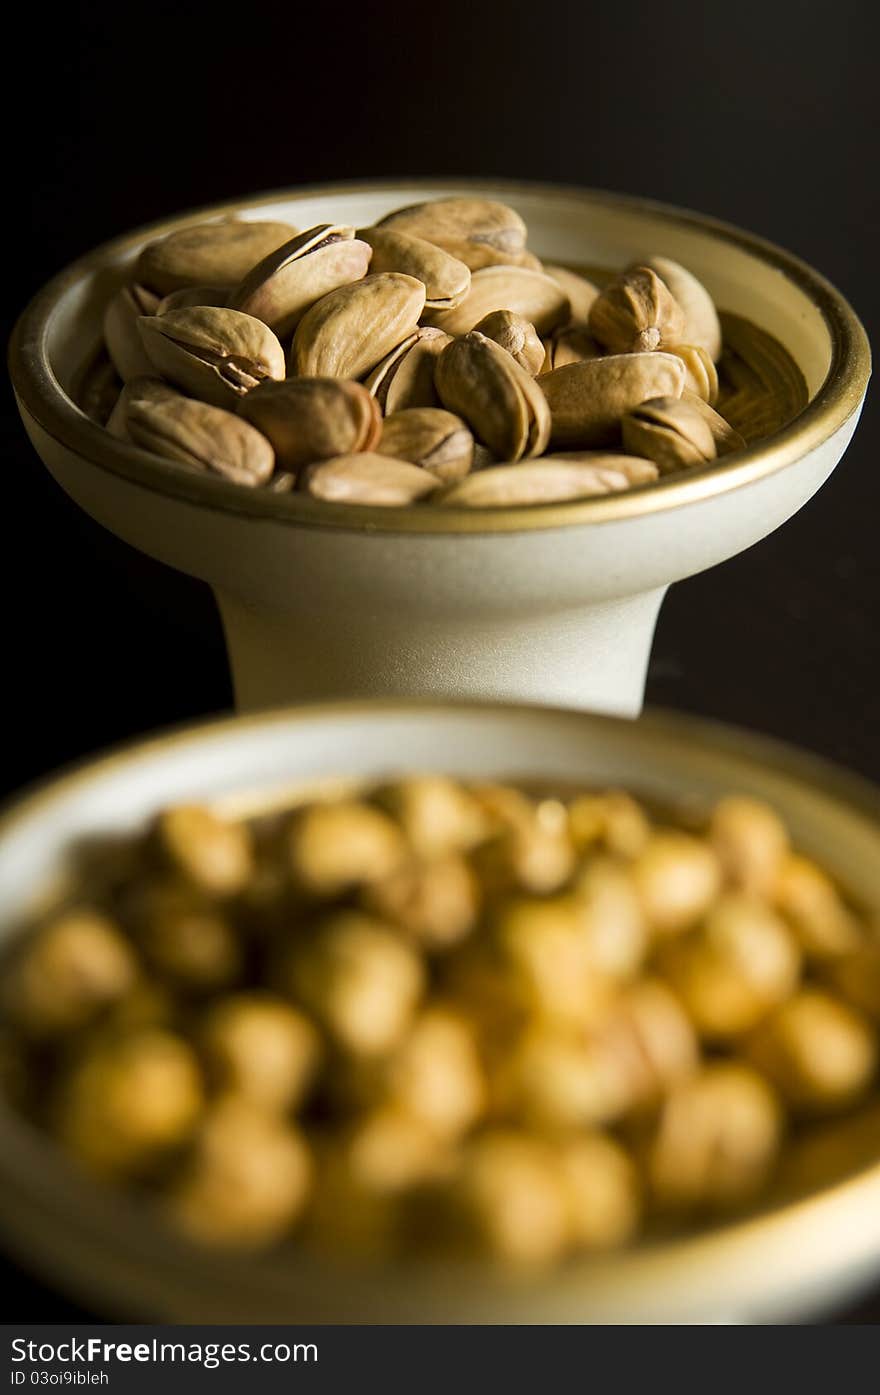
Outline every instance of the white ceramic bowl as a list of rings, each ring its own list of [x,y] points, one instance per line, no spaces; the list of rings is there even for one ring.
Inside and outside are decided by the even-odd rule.
[[[821,1311],[880,1275],[880,1105],[830,1127],[794,1156],[789,1173],[758,1215],[698,1234],[644,1245],[601,1261],[579,1263],[543,1280],[506,1280],[479,1266],[423,1264],[352,1272],[307,1261],[295,1251],[254,1259],[206,1254],[178,1243],[138,1207],[76,1178],[43,1139],[0,1105],[0,1230],[26,1261],[107,1315],[194,1322],[698,1322],[785,1320]],[[134,833],[166,802],[184,798],[249,800],[253,794],[335,775],[373,777],[413,768],[442,767],[460,776],[528,778],[628,785],[668,803],[683,795],[709,803],[723,791],[740,790],[771,801],[789,821],[796,843],[820,857],[863,904],[880,909],[880,793],[850,776],[763,739],[682,717],[650,716],[635,724],[556,710],[385,704],[285,711],[204,726],[141,744],[66,776],[19,802],[0,821],[0,936],[8,937],[64,883],[75,848],[90,839]]]
[[[815,492],[838,462],[855,428],[871,368],[865,333],[846,301],[819,275],[770,243],[708,218],[620,195],[533,184],[418,181],[291,190],[191,213],[116,239],[69,267],[41,291],[21,318],[9,358],[24,423],[39,454],[65,490],[99,522],[152,556],[211,583],[224,619],[238,706],[247,709],[293,700],[394,694],[536,701],[633,715],[640,710],[654,622],[668,584],[736,554],[779,526]],[[331,219],[361,227],[403,203],[476,190],[515,205],[529,225],[531,245],[545,260],[612,267],[653,251],[681,260],[703,280],[721,308],[739,313],[776,336],[797,362],[807,383],[811,403],[789,427],[723,463],[637,491],[562,505],[487,511],[359,508],[241,489],[218,479],[194,477],[112,437],[80,412],[68,393],[98,344],[102,308],[147,239],[194,220],[221,215],[286,219],[301,227]]]

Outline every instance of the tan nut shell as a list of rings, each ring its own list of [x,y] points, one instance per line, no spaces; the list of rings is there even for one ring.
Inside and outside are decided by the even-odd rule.
[[[425,285],[415,278],[397,273],[377,273],[330,292],[308,310],[300,322],[294,336],[291,354],[292,372],[304,376],[360,378],[371,371],[382,359],[416,331],[424,307]]]
[[[381,415],[375,401],[363,386],[353,381],[335,378],[297,378],[278,382],[266,382],[249,392],[238,405],[238,412],[261,431],[273,445],[280,467],[294,472],[313,461],[375,449],[381,433]]]
[[[672,397],[661,397],[646,401],[623,418],[621,429],[624,447],[633,454],[641,455],[655,462],[662,474],[686,467],[706,464],[717,456],[714,439],[709,425],[696,409],[688,403]]]
[[[433,243],[391,227],[378,226],[359,230],[357,236],[372,248],[371,271],[376,272],[398,272],[412,276],[424,282],[426,289],[425,309],[443,309],[457,306],[470,289],[471,275],[468,266]]]
[[[545,263],[543,269],[546,274],[556,281],[568,297],[570,305],[570,317],[569,324],[586,328],[591,308],[600,293],[599,287],[585,277],[562,266]]]
[[[271,221],[230,220],[197,224],[176,231],[149,243],[142,249],[136,264],[135,279],[162,296],[181,288],[204,285],[234,287],[258,261],[293,236],[296,230],[287,223]]]
[[[404,506],[414,502],[437,489],[441,482],[427,470],[395,458],[369,452],[342,456],[308,466],[300,476],[300,487],[312,497],[328,501],[377,506]]]
[[[317,301],[339,287],[358,280],[366,274],[372,252],[365,242],[355,238],[353,228],[341,225],[321,224],[306,231],[271,252],[252,268],[230,295],[227,304],[263,320],[282,339],[291,334],[308,309]]]
[[[176,390],[154,375],[152,368],[150,374],[133,378],[127,381],[120,392],[105,428],[118,439],[130,440],[127,423],[128,411],[134,401],[143,400],[150,402],[158,402],[181,395]]]
[[[602,351],[586,327],[574,325],[562,329],[543,341],[544,357],[539,373],[541,377],[557,368],[600,356]]]
[[[156,307],[155,313],[159,315],[164,314],[171,310],[190,308],[198,306],[224,307],[227,303],[229,294],[228,288],[216,286],[193,286],[174,291],[163,297]]]
[[[528,320],[508,309],[490,312],[475,326],[476,330],[497,343],[515,359],[525,371],[534,377],[540,372],[545,356],[544,345],[534,326]]]
[[[747,443],[737,430],[730,425],[723,416],[697,395],[685,389],[682,394],[682,401],[686,402],[700,414],[709,426],[714,439],[717,455],[722,456],[734,451],[746,448]]]
[[[435,375],[437,390],[443,404],[465,420],[478,438],[486,444],[497,458],[509,461],[542,454],[549,439],[550,415],[544,394],[534,381],[509,354],[479,332],[472,331],[448,344],[438,359]]]
[[[715,363],[720,358],[722,347],[722,334],[718,314],[711,296],[695,275],[675,260],[661,256],[653,255],[644,259],[644,264],[654,270],[662,279],[682,310],[685,318],[685,326],[680,340],[689,344],[702,345]]]
[[[686,375],[682,361],[660,351],[600,357],[565,366],[541,377],[538,382],[548,401],[552,417],[551,442],[555,448],[577,447],[592,448],[615,444],[620,439],[620,424],[624,415],[651,397],[681,395]]]
[[[217,474],[238,484],[253,486],[265,483],[272,475],[274,467],[274,451],[263,434],[232,413],[197,400],[174,394],[162,399],[135,398],[128,407],[126,421],[128,435],[135,444],[160,456]]]
[[[284,352],[276,336],[262,321],[237,311],[215,307],[193,307],[170,311],[161,316],[143,317],[138,321],[145,348],[155,368],[177,386],[211,404],[222,407],[233,406],[236,399],[265,378],[282,379],[285,374]]]
[[[651,268],[638,266],[626,271],[609,283],[592,304],[589,317],[589,329],[595,339],[612,354],[657,350],[669,343],[681,343],[685,326],[684,314],[660,277]]]
[[[714,363],[706,349],[699,345],[678,344],[665,346],[664,351],[679,357],[686,366],[686,382],[685,391],[691,391],[712,407],[717,402],[719,390],[718,374]]]
[[[616,456],[597,453],[593,460],[556,460],[552,456],[520,463],[491,467],[473,474],[448,489],[435,501],[440,504],[477,508],[486,508],[559,502],[624,490],[629,487],[630,482],[625,473],[615,467]]]
[[[451,340],[451,336],[435,327],[421,327],[383,358],[364,380],[365,385],[375,397],[386,415],[409,408],[439,406],[440,402],[434,383],[434,374],[437,357]]]
[[[149,290],[136,284],[122,286],[106,305],[103,321],[103,332],[108,353],[115,369],[124,382],[153,372],[152,364],[143,345],[137,322],[141,316],[155,314],[160,303],[157,297]]]
[[[548,334],[567,320],[570,312],[569,299],[557,282],[542,272],[518,266],[496,265],[478,270],[472,275],[470,290],[455,309],[431,312],[426,318],[427,322],[443,329],[449,334],[461,334],[473,329],[492,311],[508,310],[528,320],[541,335]]]
[[[381,454],[401,459],[420,466],[445,482],[452,482],[465,476],[472,466],[474,442],[472,434],[461,418],[448,411],[432,408],[415,408],[399,411],[385,420],[378,449]]]
[[[554,451],[540,458],[552,462],[569,462],[610,468],[626,477],[630,487],[651,483],[657,479],[659,474],[657,466],[652,462],[642,457],[631,454],[620,454],[608,452],[578,451]]]
[[[525,251],[527,231],[522,218],[511,207],[494,201],[467,197],[434,200],[416,204],[394,211],[381,220],[377,226],[403,232],[420,237],[439,246],[473,270],[499,263],[515,262]]]

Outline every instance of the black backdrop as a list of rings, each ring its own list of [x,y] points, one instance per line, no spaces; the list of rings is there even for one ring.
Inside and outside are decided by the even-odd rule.
[[[6,295],[9,320],[47,277],[90,246],[134,225],[193,205],[282,185],[374,175],[501,175],[588,184],[652,196],[720,216],[776,240],[817,266],[847,294],[871,330],[880,324],[877,75],[870,0],[650,4],[480,0],[323,2],[226,7],[160,3],[135,7],[118,2],[30,8],[6,48]],[[24,437],[9,395],[2,423],[5,747],[0,782],[10,792],[62,764],[133,734],[228,706],[231,699],[218,618],[206,588],[126,549],[69,504],[42,469]],[[661,616],[649,678],[649,700],[727,719],[798,742],[880,779],[877,606],[880,417],[870,401],[855,441],[831,482],[790,524],[743,556],[672,590]],[[77,1317],[64,1301],[18,1274],[6,1304],[7,1320]],[[880,1321],[880,1298],[861,1315]]]

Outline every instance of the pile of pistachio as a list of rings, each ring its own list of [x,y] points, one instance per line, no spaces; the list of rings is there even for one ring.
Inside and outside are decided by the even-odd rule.
[[[717,312],[706,290],[687,269],[664,257],[647,257],[601,289],[566,267],[544,264],[526,247],[526,226],[512,207],[477,198],[450,198],[399,209],[367,229],[325,223],[300,232],[285,223],[226,220],[187,227],[145,245],[133,267],[133,279],[108,302],[104,324],[107,351],[124,385],[107,424],[111,432],[182,466],[280,492],[296,489],[322,500],[395,507],[420,501],[478,508],[576,499],[647,484],[664,474],[706,464],[746,443],[716,411],[721,334]]]
[[[771,1180],[793,1125],[854,1106],[870,1088],[877,1066],[880,1017],[880,935],[851,908],[819,865],[793,850],[785,826],[769,807],[742,796],[724,798],[701,825],[668,824],[623,792],[541,798],[517,788],[422,775],[320,798],[248,821],[197,806],[172,807],[145,836],[118,849],[100,887],[22,937],[3,969],[5,1086],[12,1099],[87,1173],[151,1199],[174,1228],[201,1244],[253,1248],[291,1237],[318,1252],[377,1260],[404,1253],[475,1255],[514,1265],[541,1266],[628,1243],[655,1220],[691,1223],[751,1203]]]

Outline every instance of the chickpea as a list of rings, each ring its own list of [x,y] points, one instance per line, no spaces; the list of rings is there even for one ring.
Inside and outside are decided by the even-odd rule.
[[[660,937],[678,934],[693,927],[707,911],[719,892],[721,884],[721,868],[716,854],[704,842],[683,832],[664,829],[654,834],[632,865],[635,886],[651,929]]]
[[[653,1198],[660,1207],[674,1210],[732,1205],[746,1200],[760,1189],[776,1160],[781,1138],[781,1111],[772,1089],[756,1072],[736,1062],[706,1065],[698,1074],[677,1084],[666,1098],[647,1156],[647,1175]]]
[[[260,1248],[277,1241],[290,1231],[305,1206],[312,1179],[312,1162],[306,1143],[297,1129],[274,1114],[265,1112],[252,1101],[231,1094],[214,1103],[203,1121],[188,1166],[168,1201],[171,1218],[186,1235],[204,1245]]]
[[[424,985],[424,968],[418,953],[385,924],[353,912],[344,912],[326,921],[313,937],[294,952],[289,975],[295,995],[343,1049],[368,1056],[392,1050],[405,1036]]]
[[[520,984],[534,1010],[547,1017],[582,1024],[592,1021],[607,1002],[612,986],[611,981],[597,966],[593,946],[582,925],[581,906],[574,896],[559,896],[541,900],[519,899],[508,902],[500,910],[496,918],[495,939],[500,957]]]
[[[775,1084],[792,1109],[807,1114],[830,1112],[851,1104],[863,1094],[875,1074],[877,1063],[876,1038],[866,1020],[839,1000],[821,991],[805,989],[781,1007],[757,1031],[750,1043],[750,1054],[753,1061]]]
[[[850,953],[831,961],[828,972],[834,986],[851,1005],[867,1015],[876,1023],[880,1022],[880,935],[866,940],[861,946]]]
[[[422,1012],[389,1064],[388,1092],[399,1107],[428,1128],[438,1137],[456,1137],[473,1125],[486,1107],[486,1085],[472,1030],[463,1016],[448,1008],[434,1007]]]
[[[424,775],[401,779],[373,791],[372,798],[399,823],[416,856],[420,859],[446,858],[469,851],[485,839],[490,830],[488,817],[476,797],[461,784],[450,778],[432,775]]]
[[[352,800],[340,800],[333,802],[312,804],[299,811],[292,820],[288,841],[289,864],[295,885],[312,897],[331,899],[359,885],[377,882],[394,873],[407,859],[407,847],[401,831],[385,813],[363,802]]]
[[[789,922],[808,958],[819,961],[829,960],[856,950],[862,940],[862,932],[856,919],[846,908],[831,880],[816,864],[805,857],[791,854],[780,864],[773,888],[775,904]]]
[[[634,1164],[623,1147],[605,1135],[594,1133],[578,1137],[560,1148],[559,1163],[566,1194],[570,1230],[574,1247],[584,1252],[619,1247],[634,1237],[640,1218],[640,1200],[638,1180]]]
[[[89,1170],[106,1176],[139,1171],[186,1141],[196,1125],[203,1103],[201,1075],[193,1052],[181,1038],[160,1029],[142,1029],[120,1039],[116,1037],[87,1052],[73,1070],[63,1089],[57,1113],[58,1135],[65,1146]]]
[[[618,1063],[625,1082],[628,1110],[635,1111],[656,1107],[667,1091],[679,1081],[693,1074],[699,1062],[699,1046],[694,1028],[677,996],[661,980],[645,978],[626,987],[613,1005],[600,1031],[607,1050]]]
[[[495,1258],[517,1267],[543,1267],[561,1259],[570,1241],[569,1195],[552,1148],[540,1139],[512,1131],[496,1131],[475,1139],[468,1149],[451,1198],[468,1235]]]
[[[484,803],[501,830],[473,852],[473,865],[482,884],[490,894],[516,888],[538,895],[550,894],[562,887],[571,877],[575,868],[575,852],[569,833],[567,812],[564,805],[554,800],[544,800],[537,804],[503,787],[491,787],[489,794],[483,792]]]
[[[348,1163],[352,1177],[358,1187],[379,1193],[394,1194],[441,1179],[449,1174],[454,1164],[454,1156],[447,1145],[420,1120],[393,1105],[378,1108],[359,1121],[352,1134],[348,1147]]]
[[[625,859],[634,859],[644,850],[650,835],[650,825],[644,810],[631,796],[621,791],[610,791],[605,793],[579,796],[570,803],[568,811],[569,827],[572,839],[578,851],[588,850],[600,843],[608,852]]]
[[[730,796],[718,802],[712,814],[709,836],[729,883],[748,894],[762,896],[769,895],[789,848],[789,836],[784,824],[772,808],[763,802],[743,796]]]
[[[366,911],[398,926],[427,949],[444,949],[465,939],[474,929],[479,909],[479,886],[472,870],[462,856],[447,856],[428,862],[406,864],[397,871],[363,889],[359,900]]]
[[[269,1112],[284,1113],[300,1105],[316,1071],[320,1055],[320,1043],[317,1031],[307,1017],[283,1000],[265,992],[249,992],[218,1000],[204,1021],[200,1039],[210,1071],[224,1088],[245,1098]]]
[[[671,984],[680,995],[700,1034],[711,1040],[726,1040],[749,1031],[775,1006],[788,998],[797,986],[800,972],[800,953],[786,925],[764,902],[742,894],[729,893],[718,900],[699,931],[671,943],[660,961]]]
[[[562,1131],[614,1122],[624,1115],[630,1104],[631,1094],[624,1064],[602,1038],[551,1027],[532,1026],[524,1035],[495,1073],[492,1081],[493,1111],[496,1115],[539,1130]]]
[[[209,896],[221,898],[234,896],[244,888],[253,872],[253,851],[250,831],[246,824],[224,820],[205,807],[193,805],[181,805],[165,811],[158,817],[157,830],[160,845],[171,866],[196,888]]]
[[[137,937],[144,956],[151,967],[183,988],[203,991],[230,986],[241,974],[243,963],[242,948],[234,927],[221,909],[185,883],[165,883],[148,889],[137,909],[138,928]]]
[[[36,1035],[55,1034],[81,1028],[132,990],[138,975],[138,965],[133,951],[114,922],[96,911],[81,908],[61,916],[27,939],[13,969],[6,991],[10,1016],[29,1033]]]
[[[579,875],[574,888],[581,931],[589,941],[591,955],[597,971],[615,980],[622,981],[632,978],[642,966],[648,948],[648,932],[644,914],[630,876],[622,866],[609,858],[598,857],[591,860]]]

